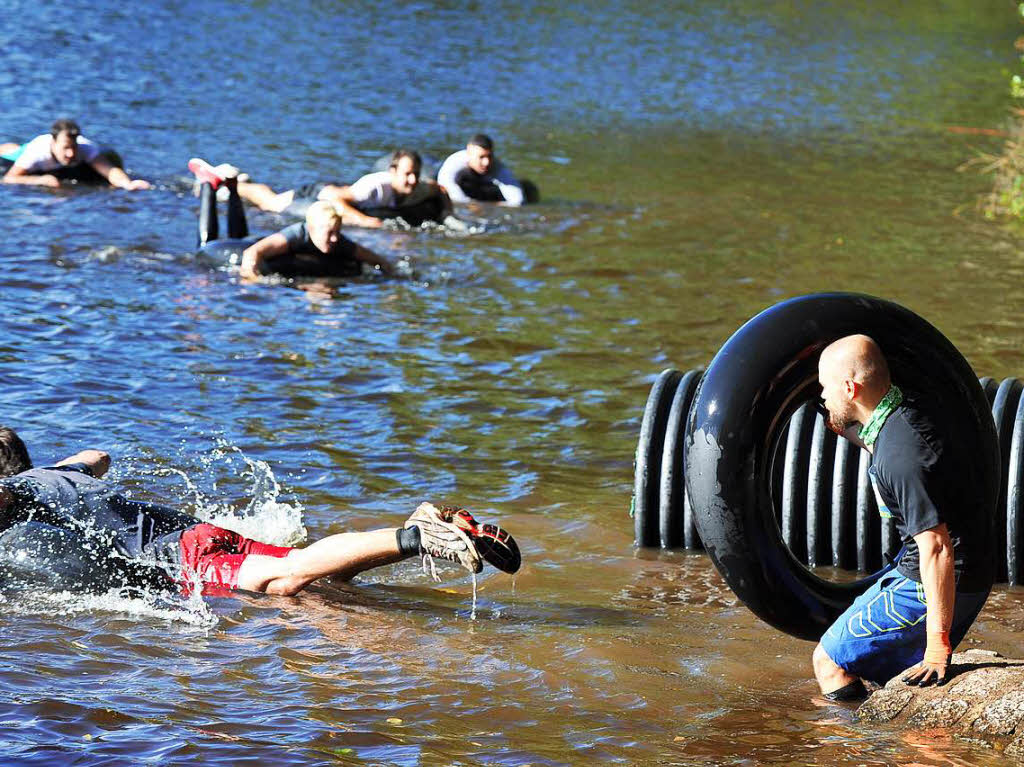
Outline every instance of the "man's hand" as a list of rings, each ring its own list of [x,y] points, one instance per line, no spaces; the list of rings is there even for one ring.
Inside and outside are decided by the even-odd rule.
[[[151,184],[147,181],[143,179],[133,179],[121,188],[129,191],[144,190],[148,190],[152,188]]]
[[[941,663],[923,661],[904,676],[902,680],[905,684],[926,687],[931,685],[942,686],[947,682],[947,673],[949,664],[948,659]]]

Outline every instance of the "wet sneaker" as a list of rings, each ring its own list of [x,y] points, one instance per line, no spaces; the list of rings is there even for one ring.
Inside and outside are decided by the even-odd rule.
[[[517,544],[509,533],[496,525],[488,523],[479,523],[467,509],[449,506],[440,506],[437,510],[441,519],[454,524],[468,534],[482,558],[498,569],[508,573],[515,573],[521,567],[521,555]]]
[[[214,167],[213,170],[220,178],[226,181],[228,180],[240,178],[241,173],[239,168],[227,163],[223,163]]]
[[[420,533],[420,541],[425,571],[429,563],[429,571],[435,580],[439,580],[433,561],[435,557],[458,563],[472,573],[478,573],[482,570],[483,562],[470,536],[462,527],[442,518],[437,508],[429,503],[421,503],[414,513],[406,522],[404,527],[418,526]]]
[[[224,181],[224,177],[218,173],[216,169],[204,160],[200,158],[191,158],[188,163],[188,168],[196,176],[198,183],[209,183],[215,191]]]

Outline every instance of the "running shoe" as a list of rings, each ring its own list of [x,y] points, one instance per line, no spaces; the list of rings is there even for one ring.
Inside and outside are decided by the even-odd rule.
[[[405,523],[404,528],[415,526],[420,530],[420,543],[425,571],[429,562],[430,574],[439,581],[433,562],[434,557],[454,562],[461,565],[472,573],[479,573],[483,567],[483,562],[471,537],[462,527],[442,518],[437,508],[429,503],[421,503],[414,513]]]
[[[509,533],[496,525],[488,523],[479,523],[467,509],[449,506],[439,506],[437,510],[442,520],[452,523],[468,534],[480,555],[493,566],[507,573],[516,573],[521,565],[521,555],[517,543]]]
[[[189,170],[194,174],[200,183],[209,183],[215,191],[223,182],[225,177],[218,173],[218,169],[212,166],[204,160],[200,158],[191,158],[188,163]]]

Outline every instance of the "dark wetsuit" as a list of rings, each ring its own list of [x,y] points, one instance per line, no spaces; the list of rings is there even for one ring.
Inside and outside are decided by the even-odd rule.
[[[0,486],[15,499],[0,511],[0,568],[9,578],[39,580],[68,589],[100,590],[124,586],[169,585],[171,581],[165,568],[179,563],[180,536],[184,530],[199,523],[195,517],[167,507],[129,500],[92,475],[85,464],[73,464],[68,466],[34,469],[0,480]]]
[[[30,470],[0,481],[0,486],[14,497],[0,512],[0,588],[48,588],[56,590],[101,592],[113,589],[146,587],[172,591],[185,582],[182,571],[196,573],[203,583],[215,587],[236,588],[240,565],[252,554],[284,558],[292,548],[260,543],[168,507],[129,500],[95,477],[83,463],[65,466]]]
[[[312,243],[305,223],[296,223],[280,231],[288,243],[288,253],[267,259],[261,266],[260,274],[279,274],[286,277],[306,276],[329,277],[343,277],[356,276],[361,273],[361,266],[355,255],[357,246],[354,242],[339,234],[338,239],[329,252],[323,253]]]
[[[361,274],[361,265],[355,256],[357,244],[340,234],[333,248],[326,254],[317,249],[310,239],[305,223],[296,223],[278,232],[287,240],[289,251],[284,254],[268,258],[261,265],[259,272],[264,275],[277,274],[288,278],[301,277],[352,277]],[[239,266],[245,249],[258,242],[260,238],[249,238],[243,203],[237,192],[232,189],[228,203],[228,239],[218,239],[218,222],[215,193],[209,184],[203,183],[201,189],[201,198],[198,228],[199,256],[218,266]]]

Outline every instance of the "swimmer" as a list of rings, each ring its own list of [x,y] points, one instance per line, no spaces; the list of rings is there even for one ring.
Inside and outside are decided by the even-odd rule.
[[[386,218],[401,218],[414,227],[427,220],[448,224],[452,213],[451,202],[445,192],[436,183],[420,179],[422,160],[418,153],[409,149],[399,149],[393,153],[387,170],[364,175],[351,185],[336,183],[315,183],[277,193],[266,184],[238,181],[238,192],[242,198],[263,210],[302,216],[315,201],[327,201],[335,204],[342,211],[344,225],[372,228],[380,228]]]
[[[214,167],[200,158],[193,158],[188,165],[201,184],[201,195],[198,234],[200,250],[208,255],[241,252],[239,273],[243,278],[252,279],[265,275],[276,274],[287,277],[348,277],[361,275],[361,264],[366,263],[388,275],[395,274],[392,265],[379,255],[340,234],[342,215],[332,203],[322,200],[311,205],[306,212],[304,222],[291,225],[274,234],[247,242],[248,230],[243,203],[238,191],[237,169],[226,165]],[[216,206],[216,190],[223,185],[228,191],[228,240],[218,240],[218,226]]]
[[[526,202],[523,185],[494,154],[492,138],[484,134],[476,134],[470,138],[466,148],[450,155],[441,166],[437,175],[437,181],[447,192],[452,201],[462,203],[474,201],[495,202],[510,206],[519,206]]]
[[[10,143],[0,144],[0,169],[4,170],[3,183],[42,186],[54,188],[60,188],[62,179],[88,180],[92,178],[105,180],[112,186],[127,190],[143,190],[152,188],[150,183],[142,179],[132,179],[120,168],[111,162],[98,145],[81,135],[78,123],[68,119],[58,119],[51,127],[50,133],[38,136],[22,146]]]
[[[108,588],[129,585],[119,581],[124,561],[150,568],[147,586],[162,584],[156,573],[164,573],[162,587],[183,588],[193,574],[204,586],[292,596],[320,578],[331,577],[348,580],[360,572],[420,556],[436,578],[433,558],[450,561],[473,573],[481,572],[484,560],[508,572],[516,572],[521,560],[516,542],[500,527],[478,523],[467,510],[421,503],[401,527],[331,535],[302,548],[273,545],[250,539],[169,507],[129,500],[101,479],[110,466],[110,455],[100,450],[83,450],[47,468],[33,468],[27,449],[14,430],[0,426],[0,552],[17,565],[17,556],[47,559],[44,545],[33,551],[32,540],[52,540],[60,534],[68,556],[96,571],[110,572],[108,580],[93,578],[94,583]],[[50,552],[54,569],[64,569],[62,562]],[[8,541],[17,535],[18,549],[12,552]],[[70,589],[80,584],[63,584]]]

